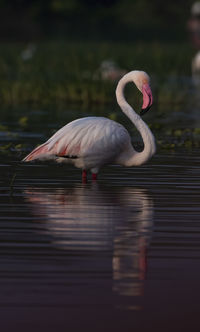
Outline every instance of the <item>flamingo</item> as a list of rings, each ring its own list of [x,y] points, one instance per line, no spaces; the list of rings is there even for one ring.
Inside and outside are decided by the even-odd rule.
[[[196,55],[194,57],[192,61],[192,79],[195,86],[196,87],[198,88],[200,84],[200,51],[198,51]]]
[[[113,81],[114,82],[121,78],[122,76],[126,74],[126,72],[125,70],[120,68],[114,61],[110,60],[105,60],[101,63],[100,70],[100,75],[103,80]]]
[[[91,171],[93,180],[97,180],[97,175],[101,167],[110,163],[128,167],[142,165],[152,157],[156,150],[155,140],[151,131],[147,125],[128,103],[125,99],[124,94],[125,85],[132,81],[143,94],[143,103],[140,115],[142,115],[148,111],[152,104],[153,100],[150,84],[150,79],[147,73],[143,71],[134,70],[124,75],[119,81],[116,90],[116,99],[121,109],[132,122],[140,133],[144,144],[144,148],[142,152],[137,152],[133,147],[131,143],[131,138],[127,130],[120,124],[114,121],[104,117],[86,117],[75,120],[69,123],[60,129],[44,143],[36,148],[22,160],[28,162],[34,160],[54,160],[59,163],[71,163],[76,167],[82,169],[82,177],[83,181],[87,179],[87,170]]]

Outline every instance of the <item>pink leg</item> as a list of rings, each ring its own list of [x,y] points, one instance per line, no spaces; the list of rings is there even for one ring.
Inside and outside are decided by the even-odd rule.
[[[87,179],[87,172],[88,171],[84,170],[82,172],[82,182],[85,183],[86,183]]]
[[[95,181],[97,180],[97,174],[96,173],[92,173],[92,180]]]

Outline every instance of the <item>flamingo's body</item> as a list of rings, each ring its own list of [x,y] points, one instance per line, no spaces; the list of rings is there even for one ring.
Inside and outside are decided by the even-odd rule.
[[[195,86],[195,87],[199,88],[200,82],[200,52],[199,50],[192,60],[192,79]]]
[[[144,151],[138,152],[132,147],[130,135],[126,129],[119,123],[103,117],[89,117],[78,119],[69,123],[54,134],[49,140],[32,151],[29,155],[25,157],[24,161],[29,161],[37,159],[43,160],[48,159],[53,159],[58,162],[67,163],[71,163],[75,166],[83,170],[83,177],[86,177],[86,170],[91,170],[94,179],[99,170],[103,165],[111,163],[126,166],[133,166],[140,165],[147,161],[155,152],[155,144],[154,137],[149,128],[124,99],[123,90],[126,83],[133,81],[143,94],[143,106],[142,110],[143,114],[152,105],[152,96],[149,84],[149,77],[144,71],[132,71],[124,76],[119,82],[116,91],[117,100],[123,112],[129,117],[141,134],[144,144]]]
[[[110,60],[105,60],[101,63],[100,70],[100,75],[103,80],[107,80],[110,81],[115,82],[122,78],[122,76],[126,74],[126,72],[125,70],[120,68],[114,61]]]

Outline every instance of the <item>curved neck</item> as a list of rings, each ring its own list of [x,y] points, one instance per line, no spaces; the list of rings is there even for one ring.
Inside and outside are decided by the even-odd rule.
[[[127,102],[124,97],[124,89],[126,84],[130,82],[134,82],[134,77],[133,72],[131,72],[123,77],[119,82],[116,89],[116,95],[117,101],[121,109],[127,116],[135,126],[141,135],[143,140],[144,146],[144,148],[142,152],[137,152],[132,146],[132,149],[131,154],[126,162],[125,161],[126,166],[130,166],[141,165],[147,161],[154,154],[156,150],[155,140],[153,135],[151,131],[144,121],[141,118],[133,109]],[[131,78],[130,76],[129,74],[131,74]]]

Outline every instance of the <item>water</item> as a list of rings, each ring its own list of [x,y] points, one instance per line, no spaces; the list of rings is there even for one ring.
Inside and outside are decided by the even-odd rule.
[[[146,166],[136,168],[106,167],[101,173],[97,184],[89,180],[87,184],[82,184],[80,171],[71,167],[60,167],[53,165],[19,165],[2,157],[0,167],[0,300],[1,324],[3,332],[17,329],[23,331],[77,331],[81,330],[94,331],[187,331],[198,330],[199,325],[200,267],[200,177],[199,169],[200,159],[198,152],[188,153],[183,152],[169,153],[159,152]],[[11,178],[16,171],[16,176],[12,187]]]
[[[22,331],[77,331],[81,330],[119,332],[140,331],[191,331],[199,329],[200,265],[200,162],[199,151],[194,150],[188,151],[179,150],[169,153],[159,150],[153,159],[142,167],[128,168],[110,166],[103,169],[96,184],[89,179],[87,184],[82,184],[80,171],[70,166],[35,164],[21,164],[17,162],[37,144],[42,142],[57,129],[80,114],[74,110],[66,112],[29,111],[25,109],[18,112],[2,112],[0,122],[3,126],[0,130],[0,146],[2,146],[0,160],[0,314],[2,331],[9,332],[15,329]],[[181,120],[181,128],[195,127],[200,119],[197,110],[190,113],[186,107],[182,112],[163,112],[166,116],[155,120],[171,128],[178,128],[177,121]],[[120,113],[118,121],[123,123],[123,117]],[[26,128],[26,114],[29,122]]]

